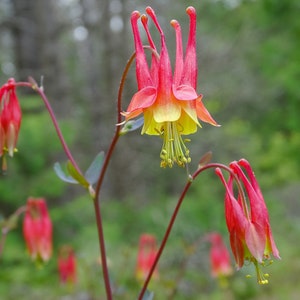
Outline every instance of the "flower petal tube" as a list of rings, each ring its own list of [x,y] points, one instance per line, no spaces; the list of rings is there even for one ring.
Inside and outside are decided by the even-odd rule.
[[[48,261],[52,254],[52,223],[48,213],[47,205],[43,198],[29,198],[27,201],[27,207],[23,223],[23,233],[24,237],[27,247],[28,252],[33,260],[37,260]]]
[[[190,19],[190,26],[185,55],[183,55],[181,29],[179,24],[176,20],[172,20],[171,24],[175,31],[176,41],[176,54],[174,76],[172,70],[164,33],[157,19],[155,12],[151,7],[146,7],[146,14],[151,18],[160,36],[160,53],[159,53],[150,33],[148,25],[148,17],[145,15],[141,15],[138,11],[134,11],[131,16],[132,29],[134,38],[136,58],[136,74],[138,90],[133,96],[127,109],[123,114],[125,117],[125,122],[138,116],[143,113],[144,119],[144,124],[142,130],[142,134],[155,135],[160,135],[163,139],[163,146],[160,154],[162,167],[172,167],[174,163],[180,166],[184,166],[191,161],[189,155],[189,151],[185,145],[185,141],[182,136],[191,134],[196,132],[197,128],[201,126],[198,119],[216,126],[219,126],[207,110],[202,102],[202,95],[198,95],[196,91],[197,75],[196,40],[196,10],[192,7],[188,7],[186,11]],[[150,67],[148,64],[145,51],[146,48],[142,42],[138,26],[138,21],[140,18],[147,36],[152,55]]]
[[[230,167],[233,173],[230,176],[227,183],[220,169],[216,169],[216,173],[220,178],[226,189],[225,202],[225,214],[227,226],[230,236],[230,240],[231,246],[238,268],[240,268],[244,265],[244,261],[247,260],[255,265],[258,283],[263,284],[268,283],[268,274],[263,274],[258,265],[264,266],[267,260],[271,260],[271,256],[280,260],[279,252],[275,244],[272,234],[268,212],[263,196],[250,164],[244,158],[237,162],[231,162]],[[237,199],[234,194],[233,182],[234,178],[233,174],[235,174],[237,179],[244,189],[242,192],[239,188]]]
[[[2,169],[6,170],[5,154],[7,153],[11,158],[16,150],[16,146],[21,123],[22,115],[21,110],[18,99],[16,93],[15,80],[11,78],[7,83],[3,85],[0,89],[0,158],[1,156],[3,161]]]

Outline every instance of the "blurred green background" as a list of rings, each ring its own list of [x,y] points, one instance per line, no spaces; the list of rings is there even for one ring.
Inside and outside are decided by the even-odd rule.
[[[271,275],[268,286],[257,286],[253,266],[247,266],[230,278],[226,289],[219,288],[218,282],[210,278],[209,246],[203,242],[191,247],[205,234],[214,230],[221,232],[228,244],[223,208],[224,189],[212,171],[201,175],[188,193],[159,266],[160,280],[149,284],[157,299],[299,299],[300,247],[299,243],[300,145],[300,84],[300,3],[296,0],[208,0],[196,1],[74,0],[0,0],[0,81],[2,85],[10,76],[23,81],[30,75],[38,81],[43,74],[45,90],[59,119],[62,129],[81,168],[86,169],[97,153],[107,149],[115,126],[115,105],[119,82],[126,62],[133,50],[132,34],[130,28],[130,12],[137,9],[143,12],[148,4],[155,9],[166,36],[171,57],[174,58],[174,32],[168,21],[174,18],[180,20],[185,41],[189,24],[185,9],[189,4],[197,8],[198,24],[197,30],[199,77],[198,92],[204,94],[204,103],[222,127],[213,128],[205,124],[191,139],[190,148],[192,160],[190,171],[194,170],[200,157],[207,151],[213,151],[213,161],[225,163],[245,157],[251,163],[262,188],[269,211],[274,236],[282,258],[264,269]],[[0,264],[0,299],[105,299],[99,261],[99,250],[92,202],[80,187],[67,185],[59,180],[54,173],[52,164],[66,160],[41,100],[27,90],[19,89],[23,118],[18,145],[18,153],[8,161],[8,173],[0,177],[0,214],[4,219],[26,202],[27,196],[46,197],[54,227],[54,256],[48,264],[42,267],[31,262],[26,252],[22,234],[22,217],[16,229],[8,234]],[[138,131],[122,137],[110,166],[102,193],[102,205],[110,273],[117,299],[136,299],[140,286],[135,279],[135,266],[139,236],[145,232],[155,234],[160,242],[186,178],[185,169],[159,169],[161,140],[157,137],[141,136]],[[57,251],[63,243],[74,246],[78,261],[78,284],[73,287],[60,285],[56,263]],[[124,110],[136,90],[134,69],[131,70],[124,94]],[[253,278],[244,278],[249,273]]]

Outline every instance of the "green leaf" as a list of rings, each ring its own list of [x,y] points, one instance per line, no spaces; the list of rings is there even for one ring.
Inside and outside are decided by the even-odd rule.
[[[56,174],[62,181],[67,182],[73,184],[78,184],[79,182],[72,177],[68,175],[63,171],[59,162],[56,162],[54,165],[54,170]]]
[[[120,132],[120,135],[123,135],[131,131],[133,131],[141,127],[144,123],[144,119],[142,116],[141,118],[134,120],[130,120],[126,122]]]
[[[104,157],[104,153],[102,150],[101,152],[97,154],[97,155],[87,170],[85,174],[85,178],[88,182],[91,186],[92,185],[97,182],[103,163]]]
[[[142,299],[143,300],[153,300],[154,298],[154,293],[149,291],[150,290],[146,290],[146,291]]]
[[[72,161],[68,161],[67,164],[67,170],[73,179],[74,178],[80,184],[84,187],[88,188],[90,184],[89,183],[82,174],[80,174],[71,162]]]

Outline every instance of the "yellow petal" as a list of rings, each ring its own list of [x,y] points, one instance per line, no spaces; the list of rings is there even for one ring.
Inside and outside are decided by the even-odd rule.
[[[157,123],[170,122],[176,121],[180,118],[181,112],[181,107],[177,101],[174,101],[172,96],[170,94],[170,98],[169,95],[167,100],[163,98],[167,96],[165,95],[159,95],[159,96],[156,102],[153,106],[153,115],[154,119]]]
[[[161,128],[161,124],[158,123],[154,120],[153,115],[153,110],[151,109],[146,109],[144,112],[144,126],[143,126],[141,134],[143,134],[145,133],[149,135],[160,135]]]
[[[175,123],[178,123],[180,134],[185,135],[191,134],[196,132],[197,131],[197,127],[201,125],[193,119],[184,111],[183,110],[180,119]]]
[[[186,115],[187,116],[183,118],[187,119],[185,120],[190,123],[193,122],[196,127],[194,126],[192,127],[195,128],[193,132],[195,132],[197,129],[197,125],[198,126],[201,127],[200,122],[199,124],[196,108],[196,102],[194,101],[180,101],[181,106],[183,110],[182,115]],[[183,134],[187,134],[189,133],[185,133]],[[188,119],[190,119],[191,120],[187,120]],[[192,126],[191,123],[190,126]]]

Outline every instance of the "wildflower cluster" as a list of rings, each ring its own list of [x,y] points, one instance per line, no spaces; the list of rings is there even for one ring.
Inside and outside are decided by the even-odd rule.
[[[2,161],[2,170],[6,171],[6,155],[13,156],[15,151],[21,123],[22,115],[15,87],[29,87],[39,94],[46,106],[68,160],[65,172],[59,163],[55,164],[54,169],[59,178],[68,183],[81,185],[87,191],[93,201],[100,248],[101,263],[104,283],[108,300],[112,300],[111,278],[108,269],[103,226],[100,203],[100,191],[107,168],[118,140],[125,132],[134,130],[143,124],[142,134],[161,136],[164,142],[160,153],[161,167],[171,167],[175,164],[185,167],[191,160],[184,136],[195,133],[201,125],[200,121],[219,127],[202,102],[202,95],[197,93],[196,21],[196,10],[192,6],[186,9],[189,19],[189,30],[185,54],[183,52],[181,25],[175,20],[170,21],[176,35],[176,55],[173,73],[164,34],[152,7],[146,7],[146,15],[134,10],[131,15],[131,22],[134,40],[135,54],[136,69],[137,89],[125,111],[121,109],[122,90],[130,62],[126,66],[120,85],[117,108],[117,127],[110,146],[106,154],[101,150],[85,173],[80,170],[67,145],[44,91],[31,79],[27,82],[17,82],[11,78],[0,89],[0,157]],[[136,268],[136,279],[144,283],[138,299],[152,299],[152,295],[144,297],[151,277],[159,279],[157,264],[164,249],[181,205],[189,188],[199,174],[213,167],[225,188],[225,215],[227,227],[230,237],[230,245],[238,268],[242,268],[246,260],[253,263],[256,269],[258,284],[268,284],[268,274],[264,274],[260,269],[273,258],[280,259],[279,252],[273,239],[268,212],[261,190],[249,162],[244,159],[232,162],[229,166],[217,163],[210,163],[211,154],[207,154],[201,159],[197,169],[192,175],[188,173],[188,178],[171,217],[159,248],[155,236],[151,234],[142,234],[139,243]],[[24,211],[23,233],[29,255],[35,261],[48,261],[53,253],[52,236],[52,224],[44,198],[35,198],[29,197],[25,206],[5,222],[0,222],[2,237],[0,241],[0,256],[3,248],[3,232],[7,233],[16,224],[10,220]],[[232,274],[230,256],[220,235],[215,232],[206,237],[211,244],[210,256],[212,277],[224,278]],[[76,259],[73,248],[65,244],[59,251],[57,266],[62,284],[76,282]],[[148,24],[148,17],[152,20],[160,37],[160,48],[154,43]],[[140,19],[150,45],[143,45],[138,23]],[[149,64],[146,55],[148,49],[152,55]],[[229,176],[226,181],[223,171],[229,172]],[[134,119],[141,115],[144,116],[135,123]],[[126,124],[121,131],[120,124]]]

